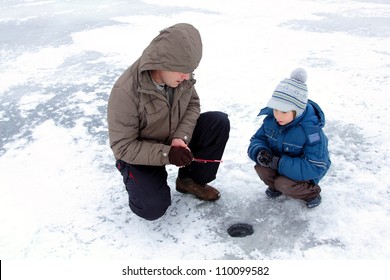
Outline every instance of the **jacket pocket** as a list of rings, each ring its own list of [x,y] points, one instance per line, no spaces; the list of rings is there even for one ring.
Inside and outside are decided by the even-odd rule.
[[[267,127],[264,127],[264,131],[266,136],[270,138],[274,138],[275,131],[271,128]]]
[[[283,143],[283,153],[292,157],[299,157],[303,155],[303,147],[301,146],[296,145],[288,143]]]
[[[145,139],[151,139],[159,141],[164,141],[169,135],[169,130],[170,114],[169,107],[164,103],[157,100],[155,103],[157,104],[151,103],[145,104],[141,124],[140,124],[142,129],[141,133],[141,137]]]
[[[277,140],[275,136],[275,130],[269,127],[264,127],[264,131],[266,138],[267,136],[267,141],[270,149],[272,150],[276,150],[277,148]]]

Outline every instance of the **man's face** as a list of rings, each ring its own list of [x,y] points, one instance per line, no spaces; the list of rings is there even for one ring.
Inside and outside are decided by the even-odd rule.
[[[173,88],[175,88],[184,80],[188,80],[190,76],[190,74],[188,73],[174,72],[170,71],[166,71],[160,70],[158,75],[161,81],[161,82]],[[159,83],[160,83],[160,81],[155,81]]]

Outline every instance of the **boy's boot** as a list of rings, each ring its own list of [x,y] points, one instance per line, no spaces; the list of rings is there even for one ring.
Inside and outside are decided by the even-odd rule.
[[[203,200],[212,201],[219,199],[220,195],[219,191],[211,186],[206,184],[201,185],[194,182],[192,179],[188,178],[177,178],[176,183],[176,190],[182,193],[190,193],[194,195]]]
[[[321,195],[319,193],[318,195],[311,199],[312,200],[306,201],[306,204],[308,208],[313,208],[319,206],[322,201]]]
[[[279,197],[279,196],[283,194],[279,191],[273,188],[268,187],[265,192],[268,197],[273,198]]]

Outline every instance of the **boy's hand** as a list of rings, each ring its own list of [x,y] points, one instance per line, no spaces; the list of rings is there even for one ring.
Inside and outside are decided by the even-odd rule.
[[[260,150],[260,151],[257,156],[257,160],[259,164],[266,167],[270,167],[270,165],[272,162],[272,157],[273,157],[271,153],[267,150]]]
[[[267,150],[261,150],[258,154],[257,159],[258,163],[262,166],[272,168],[270,169],[278,170],[278,163],[280,158],[276,156],[274,156]]]

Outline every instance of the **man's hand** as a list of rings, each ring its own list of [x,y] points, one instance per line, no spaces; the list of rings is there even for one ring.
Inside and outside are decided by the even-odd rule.
[[[172,138],[171,145],[171,146],[180,147],[187,147],[187,145],[182,139],[178,138],[174,138],[173,140]]]
[[[170,163],[175,165],[179,167],[187,166],[187,165],[191,164],[192,161],[194,157],[190,150],[186,147],[181,147],[171,146],[171,148],[168,155]]]

